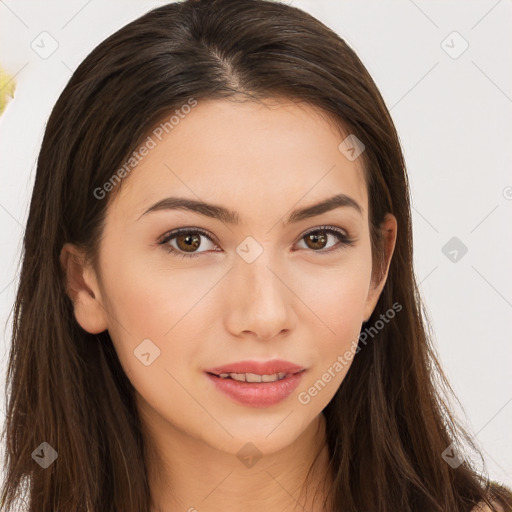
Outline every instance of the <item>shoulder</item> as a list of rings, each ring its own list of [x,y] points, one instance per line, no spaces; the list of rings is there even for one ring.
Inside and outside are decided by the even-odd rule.
[[[471,512],[494,512],[489,506],[483,503],[481,503],[474,507]],[[498,512],[505,512],[505,511],[502,506],[501,507],[498,503],[494,503],[495,510]]]

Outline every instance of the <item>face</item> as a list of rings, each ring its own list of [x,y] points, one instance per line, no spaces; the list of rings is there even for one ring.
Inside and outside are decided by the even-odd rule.
[[[286,102],[242,103],[220,101],[201,101],[166,134],[152,137],[155,143],[127,178],[108,208],[99,257],[99,274],[86,267],[81,279],[90,292],[77,291],[75,315],[82,327],[90,332],[109,331],[122,366],[137,391],[138,404],[148,418],[220,450],[235,454],[245,442],[253,442],[262,453],[277,451],[297,439],[329,403],[349,369],[361,325],[374,308],[385,281],[373,282],[367,192],[359,159],[351,161],[338,148],[344,137],[313,107]],[[207,370],[242,361],[265,362],[279,358],[304,370],[277,383],[248,384],[229,379],[235,395],[224,392]],[[161,202],[171,197],[207,203],[216,207],[174,208],[176,201]],[[310,207],[342,194],[351,199],[312,211]],[[392,216],[386,226],[392,230],[397,226]],[[394,246],[394,238],[389,243],[388,263]],[[220,217],[217,207],[232,213]]]

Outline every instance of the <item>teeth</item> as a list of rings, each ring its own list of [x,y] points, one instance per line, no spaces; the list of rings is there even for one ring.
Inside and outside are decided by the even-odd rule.
[[[235,380],[242,382],[248,382],[252,383],[261,382],[274,382],[278,380],[281,380],[286,377],[287,374],[283,372],[280,372],[275,374],[269,375],[260,375],[252,373],[223,373],[219,374],[219,378],[227,378],[229,377]]]
[[[242,379],[244,379],[248,382],[262,382],[262,376],[260,375],[255,374],[251,373],[246,373],[245,375],[241,375]]]
[[[230,373],[229,376],[233,379],[239,381],[246,381],[246,374],[242,374]]]

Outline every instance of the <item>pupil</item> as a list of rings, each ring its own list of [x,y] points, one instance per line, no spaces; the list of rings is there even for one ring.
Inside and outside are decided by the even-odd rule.
[[[318,235],[316,234],[311,234],[308,236],[309,240],[313,242],[313,244],[317,244],[319,243],[321,244],[326,242],[326,238],[325,234]],[[319,247],[315,247],[313,248],[317,248]]]
[[[198,248],[200,243],[199,237],[196,235],[183,235],[179,237],[178,238],[178,243],[181,241],[185,242],[185,250],[189,252],[193,250]]]

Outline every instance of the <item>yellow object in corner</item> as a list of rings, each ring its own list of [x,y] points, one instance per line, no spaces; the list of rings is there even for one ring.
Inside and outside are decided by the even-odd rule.
[[[16,84],[15,79],[5,72],[0,65],[0,114],[2,114],[6,106],[10,99],[14,97],[14,92]]]

